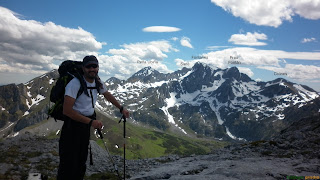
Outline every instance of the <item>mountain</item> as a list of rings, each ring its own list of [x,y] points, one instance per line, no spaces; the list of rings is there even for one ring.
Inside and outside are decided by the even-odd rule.
[[[203,63],[197,63],[191,68],[184,68],[173,73],[163,74],[150,67],[145,67],[126,80],[122,80],[112,77],[105,82],[109,91],[131,112],[131,123],[168,132],[173,132],[192,137],[206,137],[225,140],[250,141],[270,138],[292,123],[302,118],[319,112],[320,106],[319,94],[309,87],[291,82],[281,78],[266,82],[257,82],[241,72],[235,67],[224,69],[215,68]],[[49,100],[50,90],[58,76],[58,72],[54,70],[36,78],[24,84],[0,86],[0,132],[2,137],[6,137],[11,131],[18,132],[24,128],[42,121],[47,118],[47,110],[50,105]],[[96,109],[113,117],[120,117],[119,111],[115,108],[101,96],[96,103]]]
[[[251,141],[270,138],[292,123],[302,118],[319,112],[320,106],[319,94],[314,90],[306,86],[294,83],[281,78],[266,82],[257,82],[253,80],[245,74],[239,72],[236,67],[225,69],[214,68],[202,63],[197,63],[191,68],[187,68],[168,74],[163,74],[149,67],[144,68],[133,75],[127,81],[121,81],[114,78],[110,79],[106,82],[107,87],[114,96],[131,111],[133,122],[139,124],[154,127],[164,131],[174,131],[189,136],[202,136],[226,139],[243,140]],[[113,108],[110,103],[107,102],[100,97],[97,103],[97,108],[102,111],[114,116],[118,115],[118,110]]]
[[[49,98],[50,91],[54,83],[54,81],[58,76],[58,72],[55,70],[52,71],[33,79],[25,84],[17,84],[19,85],[12,84],[0,86],[0,132],[2,137],[4,137],[10,133],[12,129],[16,132],[28,126],[38,123],[47,118],[47,113],[49,105],[50,105],[48,96]]]

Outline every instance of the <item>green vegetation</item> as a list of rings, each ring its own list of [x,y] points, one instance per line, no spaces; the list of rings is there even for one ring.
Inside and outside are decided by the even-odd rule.
[[[206,154],[211,152],[212,150],[223,147],[227,145],[227,143],[218,141],[203,139],[196,138],[192,138],[185,136],[180,136],[173,134],[158,131],[149,129],[134,125],[130,123],[126,123],[126,159],[140,159],[158,157],[173,154],[175,154],[183,156],[187,156],[193,154]],[[109,150],[112,154],[123,155],[123,146],[124,142],[123,133],[123,123],[119,124],[117,119],[108,119],[104,117],[100,114],[98,114],[98,119],[103,119],[103,123],[107,126],[103,129],[104,135],[104,142],[105,140]],[[96,141],[100,146],[104,148],[102,140],[98,139]],[[117,144],[119,148],[116,147]]]
[[[129,123],[126,123],[126,159],[141,159],[159,157],[174,154],[182,156],[205,154],[209,153],[214,149],[223,147],[227,145],[227,143],[218,141],[200,138],[193,138],[186,136],[181,136],[171,133],[154,130],[150,128],[146,128]],[[0,179],[13,179],[18,176],[21,179],[27,179],[28,173],[32,167],[33,168],[50,179],[55,179],[55,174],[53,174],[57,167],[57,162],[50,158],[52,156],[58,157],[58,149],[49,149],[49,152],[43,152],[39,150],[33,150],[23,151],[24,146],[13,145],[8,147],[9,148],[0,152],[0,162],[13,165],[4,174],[0,174]],[[111,154],[123,156],[123,146],[124,142],[123,133],[123,123],[118,123],[119,119],[111,119],[97,112],[97,119],[102,120],[105,127],[102,131],[104,135],[104,140],[106,143]],[[102,179],[119,179],[114,172],[105,172],[103,173],[95,174],[84,178],[89,180]],[[43,141],[56,142],[60,135],[56,135],[56,132],[50,132],[44,137],[38,137],[32,140],[41,142]],[[34,125],[27,127],[27,131],[36,128],[41,128],[42,126],[46,126],[47,120],[45,120]],[[104,150],[104,146],[102,140],[95,137],[93,130],[91,139],[95,140]],[[48,153],[48,157],[42,155]],[[49,121],[54,121],[53,119],[49,119]],[[32,162],[36,159],[39,161]]]

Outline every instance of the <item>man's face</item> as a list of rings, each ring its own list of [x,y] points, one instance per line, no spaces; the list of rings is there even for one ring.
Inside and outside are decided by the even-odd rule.
[[[95,78],[97,75],[99,70],[99,66],[95,64],[88,64],[90,65],[85,65],[87,66],[83,67],[84,76],[90,79],[95,79]]]

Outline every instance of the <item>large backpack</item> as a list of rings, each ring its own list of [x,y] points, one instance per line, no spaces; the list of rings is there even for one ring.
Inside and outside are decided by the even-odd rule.
[[[51,90],[50,95],[50,101],[56,104],[49,108],[48,115],[48,119],[51,115],[55,120],[60,120],[64,121],[63,108],[65,89],[66,85],[74,78],[78,78],[80,82],[80,88],[77,94],[77,98],[83,93],[90,97],[90,96],[87,90],[88,88],[85,81],[83,77],[82,62],[80,61],[67,60],[63,62],[62,62],[58,69],[59,75],[59,77],[55,84]],[[101,84],[99,78],[97,77],[95,81],[96,82],[96,86],[94,89],[100,90]],[[93,100],[92,98],[92,102],[93,104]]]

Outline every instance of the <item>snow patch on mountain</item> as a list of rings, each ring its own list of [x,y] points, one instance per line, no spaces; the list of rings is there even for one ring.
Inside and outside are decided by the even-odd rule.
[[[176,97],[174,97],[178,94],[176,93],[170,93],[170,98],[165,99],[166,104],[167,105],[160,108],[164,113],[167,117],[168,121],[176,127],[180,129],[184,134],[187,134],[185,130],[178,126],[175,121],[173,116],[169,113],[169,108],[171,108],[175,106],[179,106],[179,102],[178,104]]]
[[[52,77],[49,81],[49,83],[50,85],[54,83],[55,81]]]
[[[40,101],[45,100],[43,99],[47,98],[39,94],[34,98],[31,98],[31,105],[28,100],[29,99],[26,99],[26,103],[29,109],[34,105],[38,105]]]
[[[235,140],[246,141],[244,138],[238,138],[235,136],[230,132],[228,127],[224,127],[226,128],[226,132],[228,136]]]
[[[298,84],[294,84],[294,87],[299,90],[299,94],[306,100],[304,101],[310,101],[320,96],[315,92],[311,92],[307,90],[300,85]]]

